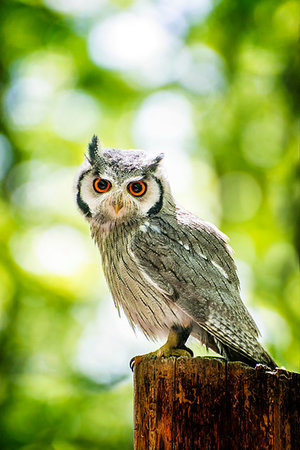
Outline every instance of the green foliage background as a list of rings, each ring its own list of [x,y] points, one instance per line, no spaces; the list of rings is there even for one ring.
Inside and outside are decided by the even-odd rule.
[[[300,318],[298,264],[299,242],[299,218],[297,182],[298,161],[296,127],[296,117],[299,110],[299,76],[297,72],[295,43],[297,39],[299,8],[297,1],[243,0],[236,2],[214,1],[206,15],[198,19],[190,15],[184,16],[185,29],[175,36],[182,48],[188,50],[200,45],[213,50],[222,62],[222,84],[215,92],[201,92],[175,78],[153,85],[134,80],[126,70],[97,65],[90,56],[88,38],[95,23],[133,9],[137,5],[130,0],[105,2],[92,14],[77,14],[52,8],[53,2],[3,0],[0,7],[1,59],[0,179],[1,183],[0,216],[0,382],[0,447],[10,449],[132,449],[132,384],[115,379],[101,383],[85,374],[73,363],[81,336],[107,291],[99,268],[98,255],[93,251],[86,224],[76,211],[71,192],[72,180],[92,132],[98,132],[106,146],[125,148],[136,147],[132,127],[139,108],[151,94],[165,91],[178,94],[188,100],[193,112],[192,120],[197,137],[186,147],[196,182],[190,186],[199,202],[208,195],[219,218],[218,226],[229,236],[237,258],[251,269],[252,281],[248,305],[260,314],[266,324],[264,344],[278,363],[291,370],[299,370],[299,348]],[[56,233],[74,231],[74,241],[91,248],[91,259],[83,261],[76,270],[60,274],[43,269],[32,249],[43,232],[50,228]],[[77,93],[77,109],[86,101],[93,114],[80,135],[60,128],[67,113],[54,102],[65,92]],[[52,82],[52,92],[39,91],[35,80]],[[206,185],[197,171],[209,168],[210,178]],[[165,23],[173,11],[165,7],[160,14]],[[158,7],[162,2],[141,2],[138,7]],[[74,127],[85,119],[74,110]],[[97,282],[101,292],[93,287]],[[105,347],[110,342],[98,342]]]

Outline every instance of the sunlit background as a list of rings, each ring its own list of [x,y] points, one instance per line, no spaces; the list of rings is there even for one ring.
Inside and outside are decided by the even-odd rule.
[[[241,281],[243,298],[262,331],[262,342],[278,363],[290,370],[299,370],[300,304],[297,253],[299,249],[296,177],[298,167],[296,120],[299,103],[296,46],[300,8],[298,1],[243,0],[239,2],[204,0],[113,0],[5,0],[0,5],[0,31],[2,40],[0,74],[1,91],[0,178],[1,183],[0,220],[1,249],[0,256],[0,447],[6,449],[132,449],[132,380],[128,362],[133,355],[153,350],[159,345],[147,341],[140,333],[134,334],[125,317],[119,318],[104,280],[97,251],[90,238],[88,226],[76,209],[72,189],[74,177],[92,133],[97,133],[105,146],[145,149],[166,154],[166,165],[174,194],[180,204],[217,226],[231,238]],[[204,354],[199,345],[191,343],[196,354]]]

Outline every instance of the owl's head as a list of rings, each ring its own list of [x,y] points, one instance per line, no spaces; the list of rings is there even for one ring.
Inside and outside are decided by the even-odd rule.
[[[161,166],[162,154],[150,157],[146,152],[139,150],[102,149],[96,136],[93,137],[88,147],[88,152],[80,169],[76,182],[76,198],[79,209],[89,221],[95,218],[99,224],[114,225],[118,223],[145,218],[159,213],[163,207],[168,208],[172,207],[172,199],[166,178],[163,174]]]

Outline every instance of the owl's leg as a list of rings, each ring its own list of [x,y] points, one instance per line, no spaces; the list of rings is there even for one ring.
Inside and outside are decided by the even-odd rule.
[[[185,346],[185,344],[191,332],[192,326],[185,327],[178,325],[173,325],[171,328],[166,344],[165,344],[155,352],[157,357],[165,357],[174,356],[176,357],[185,356],[189,357],[194,356],[192,350]]]
[[[145,358],[150,359],[158,357],[192,357],[193,355],[192,350],[185,346],[185,344],[191,332],[192,327],[190,325],[186,327],[179,325],[173,325],[169,333],[167,341],[164,345],[157,350],[153,352],[143,355],[139,355],[131,359],[130,364],[131,369],[133,370],[134,365],[139,363]]]

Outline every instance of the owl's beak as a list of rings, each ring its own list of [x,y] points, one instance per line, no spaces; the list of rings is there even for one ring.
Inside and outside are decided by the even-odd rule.
[[[123,207],[123,204],[120,200],[118,201],[113,202],[113,207],[115,212],[115,216],[117,217],[119,212]]]

